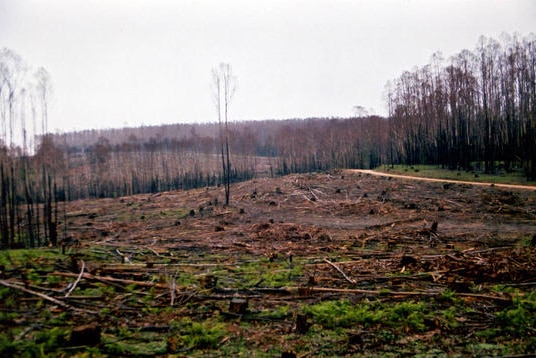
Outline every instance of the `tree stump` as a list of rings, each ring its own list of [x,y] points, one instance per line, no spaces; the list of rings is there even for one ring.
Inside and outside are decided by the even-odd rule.
[[[229,308],[229,311],[236,314],[243,314],[247,312],[248,306],[248,301],[245,299],[236,297],[231,300]]]
[[[297,356],[295,352],[291,351],[285,351],[283,352],[282,353],[281,358],[296,358]]]
[[[101,327],[95,324],[89,324],[76,327],[72,330],[69,342],[70,346],[92,346],[99,345],[101,340]]]
[[[301,334],[305,334],[308,330],[311,325],[307,320],[308,319],[307,315],[303,314],[297,314],[295,325],[295,329],[297,333]]]
[[[204,288],[208,289],[209,288],[213,288],[216,286],[218,278],[212,275],[204,275],[199,278],[200,285]]]

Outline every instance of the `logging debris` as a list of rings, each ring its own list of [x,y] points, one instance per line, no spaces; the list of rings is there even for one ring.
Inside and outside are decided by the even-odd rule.
[[[463,184],[417,183],[408,180],[379,178],[359,174],[334,172],[293,175],[280,178],[261,178],[231,186],[231,205],[222,207],[223,189],[217,187],[116,199],[78,201],[66,204],[67,220],[66,235],[71,239],[22,264],[9,259],[0,266],[0,285],[11,290],[10,297],[18,299],[8,310],[36,312],[31,318],[21,317],[2,326],[3,333],[26,338],[34,337],[44,323],[38,313],[47,309],[53,317],[68,312],[73,328],[66,345],[98,346],[109,354],[110,337],[120,337],[122,330],[151,333],[168,343],[163,353],[184,352],[200,356],[209,351],[244,344],[251,350],[284,354],[300,350],[300,357],[320,351],[327,355],[344,355],[365,347],[372,353],[389,353],[384,335],[401,335],[388,341],[394,349],[416,339],[431,348],[439,344],[433,334],[444,335],[443,348],[452,352],[465,353],[467,340],[478,341],[475,334],[497,326],[497,315],[514,300],[530,295],[536,287],[535,254],[536,220],[536,194],[532,191],[512,190]],[[438,314],[418,327],[369,326],[366,334],[358,330],[348,330],[342,350],[320,345],[299,345],[310,334],[315,334],[329,326],[304,309],[321,303],[341,300],[359,304],[376,301],[393,307],[403,302],[421,302]],[[200,325],[221,319],[227,332],[216,342],[188,346],[183,335],[194,322]],[[457,299],[481,315],[467,312],[455,316],[464,326],[445,326],[442,315]],[[45,253],[52,250],[56,256],[50,260]],[[240,343],[237,337],[249,337],[245,343]],[[278,337],[287,337],[285,345]],[[241,322],[255,322],[252,327]]]

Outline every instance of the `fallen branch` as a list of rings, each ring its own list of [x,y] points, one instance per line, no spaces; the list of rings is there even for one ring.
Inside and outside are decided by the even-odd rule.
[[[355,280],[352,279],[347,276],[340,268],[330,261],[327,259],[325,257],[323,261],[327,263],[334,268],[340,273],[341,273],[344,278],[349,282],[352,284],[354,284],[356,283]]]
[[[126,254],[120,252],[119,249],[116,249],[117,254],[119,254],[122,259],[122,263],[131,263],[130,259],[129,258]]]
[[[510,302],[512,298],[495,296],[481,294],[463,293],[455,293],[455,296],[467,297],[471,297],[478,298],[494,300],[506,302]]]
[[[160,256],[158,252],[155,252],[157,251],[149,247],[147,247],[147,249],[153,252],[156,256]]]
[[[15,339],[15,341],[19,341],[23,339],[31,330],[38,328],[40,328],[40,325],[36,324],[32,324],[32,325],[24,329]]]
[[[309,292],[347,293],[355,293],[373,295],[381,295],[404,296],[439,296],[444,292],[430,291],[402,291],[380,290],[349,289],[328,288],[318,287],[306,287],[302,288],[298,287],[288,287],[287,290],[300,292],[300,290],[305,290]],[[511,298],[480,294],[464,293],[455,293],[454,296],[469,297],[493,300],[505,302],[510,302]]]
[[[73,307],[65,303],[45,294],[30,290],[24,287],[2,280],[0,280],[0,284],[6,287],[18,290],[41,298],[62,307],[83,313],[93,314],[97,314],[98,312],[81,309]]]
[[[90,280],[98,281],[106,283],[113,284],[133,285],[146,287],[169,288],[168,284],[154,282],[140,281],[122,279],[106,276],[96,276],[86,272],[81,276],[84,278]],[[78,274],[76,274],[65,272],[53,272],[52,275],[62,276],[67,277],[72,277]]]
[[[170,281],[169,286],[171,299],[170,306],[173,306],[175,301],[176,295],[176,274],[174,275],[170,275],[169,278]]]
[[[509,287],[514,287],[531,286],[536,286],[536,282],[526,282],[524,283],[518,283],[504,284],[504,286]]]
[[[95,300],[102,301],[106,298],[103,296],[99,296],[79,295],[70,295],[72,296],[64,297],[60,297],[57,299],[62,300]]]
[[[65,297],[68,297],[74,290],[81,279],[83,275],[85,268],[85,262],[82,260],[81,259],[82,264],[81,271],[78,277],[69,290],[65,295]]]
[[[246,298],[263,297],[258,294],[272,294],[289,296],[297,293],[299,295],[317,293],[342,293],[375,295],[408,296],[427,296],[432,297],[441,295],[444,291],[402,291],[380,290],[351,289],[320,287],[282,287],[278,288],[254,288],[243,290],[223,288],[218,288],[215,292],[222,295],[199,296],[202,299],[227,299],[230,297],[248,297]],[[511,298],[479,294],[465,293],[455,293],[456,296],[463,297],[470,297],[507,302],[511,301]]]
[[[153,268],[166,267],[164,268],[183,267],[215,267],[236,266],[236,262],[230,263],[171,263],[152,263]],[[142,263],[134,263],[130,264],[116,263],[107,263],[101,267],[104,270],[113,270],[114,272],[122,270],[124,271],[128,271],[143,270],[143,272],[147,272],[147,262]],[[169,257],[165,257],[168,259],[174,259],[179,260],[179,258]]]

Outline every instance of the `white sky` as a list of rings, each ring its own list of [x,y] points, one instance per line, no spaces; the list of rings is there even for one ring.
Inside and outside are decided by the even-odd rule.
[[[44,66],[50,73],[54,90],[49,117],[49,130],[64,130],[194,122],[212,122],[217,120],[211,97],[211,70],[221,62],[230,63],[239,83],[231,108],[232,120],[299,118],[318,116],[351,116],[355,105],[362,105],[381,115],[386,114],[383,92],[386,82],[400,76],[403,71],[428,63],[434,52],[441,51],[446,58],[466,48],[473,50],[480,35],[499,39],[501,32],[536,33],[536,0],[302,0],[227,1],[193,0],[0,0],[0,46],[15,50],[32,67]]]

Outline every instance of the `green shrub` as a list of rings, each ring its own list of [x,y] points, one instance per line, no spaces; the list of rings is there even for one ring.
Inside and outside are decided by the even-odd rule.
[[[179,331],[177,335],[167,340],[176,342],[176,345],[180,346],[184,349],[189,349],[193,348],[200,349],[215,349],[221,341],[225,335],[225,325],[221,323],[216,323],[211,321],[197,322],[192,321],[189,319],[185,319],[178,322],[174,321],[173,326]]]
[[[378,302],[372,303],[367,302],[355,305],[347,301],[342,300],[340,301],[327,301],[316,305],[304,307],[304,311],[313,317],[314,322],[328,329],[353,327],[357,325],[361,325],[367,327],[378,325],[388,328],[400,329],[418,331],[423,331],[426,329],[425,320],[430,315],[425,304],[412,301],[398,303],[392,306]]]

